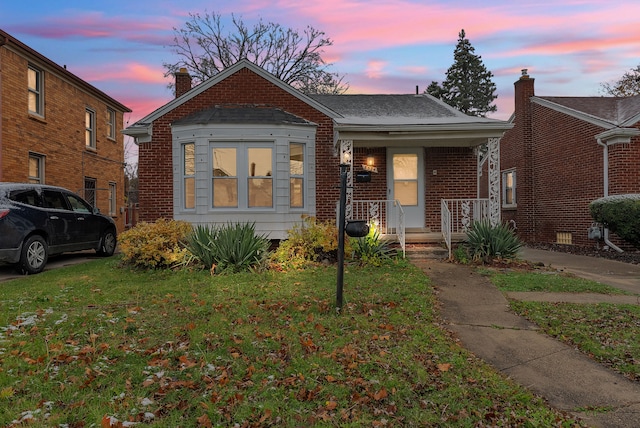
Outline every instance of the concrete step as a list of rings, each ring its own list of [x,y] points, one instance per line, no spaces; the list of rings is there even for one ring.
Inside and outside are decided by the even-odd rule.
[[[431,245],[419,245],[421,246],[408,245],[405,250],[406,257],[411,260],[438,259],[440,260],[448,258],[449,254],[447,249],[441,246]]]

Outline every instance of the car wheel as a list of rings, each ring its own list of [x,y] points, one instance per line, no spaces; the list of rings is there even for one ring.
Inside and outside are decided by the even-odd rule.
[[[48,259],[48,250],[46,242],[41,236],[37,235],[31,236],[24,242],[21,253],[21,257],[17,267],[18,271],[23,274],[36,274],[43,271]]]
[[[112,230],[108,230],[104,232],[104,233],[101,239],[101,243],[100,248],[96,253],[101,256],[108,257],[113,255],[115,251],[117,242],[115,232]]]

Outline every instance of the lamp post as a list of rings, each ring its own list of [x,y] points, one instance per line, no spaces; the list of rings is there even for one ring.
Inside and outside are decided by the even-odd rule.
[[[345,221],[347,172],[349,165],[345,162],[340,162],[340,191],[339,208],[338,231],[337,279],[336,302],[336,311],[338,314],[341,312],[343,304],[343,289],[344,267],[344,259]]]

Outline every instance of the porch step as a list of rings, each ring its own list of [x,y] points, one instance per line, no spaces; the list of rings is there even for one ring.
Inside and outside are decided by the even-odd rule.
[[[414,261],[429,259],[439,259],[437,260],[447,259],[449,254],[447,249],[441,246],[435,245],[408,245],[405,250],[405,254],[408,259]]]

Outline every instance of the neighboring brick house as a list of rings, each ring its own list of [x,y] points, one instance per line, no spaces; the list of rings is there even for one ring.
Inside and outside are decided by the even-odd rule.
[[[110,214],[116,222],[120,231],[124,230],[124,219],[120,211],[124,204],[124,157],[123,114],[131,110],[70,72],[0,29],[0,181],[41,183],[61,186],[78,193],[105,214]]]
[[[321,220],[336,219],[336,205],[339,198],[340,159],[345,156],[349,165],[348,217],[375,219],[381,227],[390,227],[392,210],[398,210],[397,199],[401,202],[404,214],[402,226],[409,232],[441,234],[442,198],[477,198],[479,184],[477,146],[490,142],[494,149],[495,193],[499,197],[499,172],[497,150],[500,137],[511,125],[504,121],[467,116],[429,95],[305,95],[248,61],[243,60],[192,89],[190,76],[184,70],[176,74],[176,98],[126,129],[124,133],[133,137],[139,147],[139,190],[140,220],[153,221],[159,218],[173,218],[197,224],[224,224],[230,222],[255,222],[257,231],[266,233],[273,239],[285,239],[287,231],[305,215],[315,216]],[[358,182],[352,177],[365,168],[373,170],[371,183]],[[499,217],[499,201],[495,200],[496,212]]]
[[[515,126],[505,134],[501,141],[502,197],[502,221],[514,221],[520,238],[529,243],[554,243],[584,246],[595,246],[597,241],[589,238],[588,231],[593,221],[589,212],[589,202],[604,196],[632,193],[640,193],[640,96],[626,97],[535,97],[533,79],[523,69],[523,74],[515,84],[515,112],[511,120]],[[625,246],[612,234],[609,241],[617,246]]]

